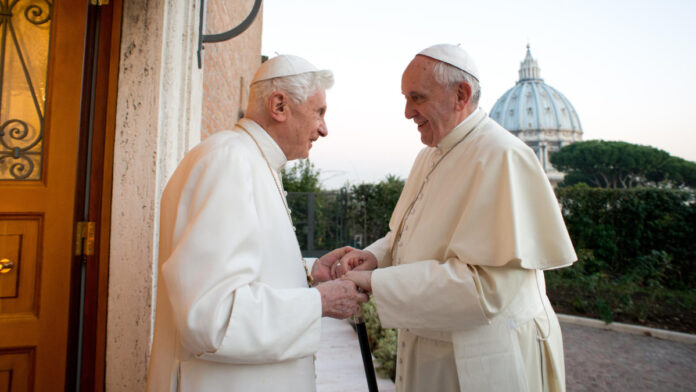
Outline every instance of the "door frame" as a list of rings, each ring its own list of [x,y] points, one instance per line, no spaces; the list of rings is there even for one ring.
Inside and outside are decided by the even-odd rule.
[[[68,345],[69,361],[66,370],[66,391],[74,391],[78,385],[82,391],[105,391],[107,305],[111,217],[111,200],[113,180],[114,140],[121,32],[122,0],[112,0],[106,5],[88,7],[84,57],[77,188],[75,202],[75,225],[80,221],[96,222],[94,255],[75,256],[72,263],[71,284],[70,324]],[[82,283],[82,266],[84,262],[84,287]]]

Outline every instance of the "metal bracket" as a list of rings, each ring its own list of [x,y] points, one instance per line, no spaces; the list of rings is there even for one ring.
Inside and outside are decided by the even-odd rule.
[[[225,32],[216,34],[203,34],[205,23],[205,0],[201,0],[199,31],[199,38],[197,54],[198,54],[198,68],[201,69],[203,60],[202,59],[204,46],[203,43],[213,43],[226,41],[239,35],[249,28],[255,19],[260,9],[262,0],[255,0],[252,8],[249,14],[239,25]]]

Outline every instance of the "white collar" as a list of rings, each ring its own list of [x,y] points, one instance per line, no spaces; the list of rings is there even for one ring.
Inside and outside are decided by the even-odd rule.
[[[486,115],[485,111],[479,107],[478,107],[444,137],[437,146],[437,149],[443,152],[448,150],[453,147],[456,143],[471,132],[481,121]]]
[[[241,118],[237,124],[245,129],[255,138],[266,157],[270,166],[275,170],[278,171],[284,167],[288,160],[280,147],[270,135],[256,122],[247,118]]]

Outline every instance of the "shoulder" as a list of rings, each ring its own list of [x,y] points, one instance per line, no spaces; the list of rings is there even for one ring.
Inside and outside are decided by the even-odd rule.
[[[221,131],[211,135],[187,153],[184,159],[189,159],[195,161],[204,160],[208,159],[212,156],[239,156],[244,157],[248,156],[252,145],[249,139],[244,133],[235,130],[231,131]]]
[[[255,156],[251,147],[254,147],[244,133],[236,131],[221,131],[210,136],[192,149],[186,154],[175,170],[169,182],[180,181],[188,182],[203,175],[213,173],[220,176],[237,175],[242,175],[250,170],[250,164]]]
[[[471,142],[478,157],[482,159],[502,159],[506,157],[523,157],[527,159],[536,157],[532,149],[521,140],[490,118],[487,118],[482,125],[480,130],[473,135]]]

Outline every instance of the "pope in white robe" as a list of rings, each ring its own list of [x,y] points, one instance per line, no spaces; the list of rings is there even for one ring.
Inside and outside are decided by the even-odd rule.
[[[313,141],[327,134],[324,118],[326,107],[324,90],[334,82],[330,71],[320,71],[302,58],[285,55],[267,61],[258,71],[252,84],[247,118],[242,119],[233,130],[215,133],[187,154],[170,179],[162,195],[160,225],[159,272],[154,340],[148,374],[148,390],[195,392],[220,391],[315,391],[314,354],[319,348],[321,315],[346,318],[367,298],[352,287],[335,280],[309,289],[307,276],[283,191],[280,170],[288,159],[306,157]],[[328,276],[328,267],[322,274],[321,267],[348,250],[339,250],[315,263],[314,276],[324,281]],[[305,90],[293,91],[291,86],[303,85]]]
[[[437,45],[420,52],[405,71],[402,80],[402,91],[406,98],[406,117],[415,121],[427,147],[419,153],[391,218],[389,234],[364,249],[347,254],[337,265],[335,275],[354,268],[347,276],[365,289],[372,291],[382,327],[399,329],[396,377],[396,391],[489,391],[494,392],[565,391],[562,337],[558,321],[546,295],[543,270],[570,265],[576,257],[552,189],[533,151],[517,138],[494,122],[477,104],[478,74],[472,60],[461,48],[451,45]]]

